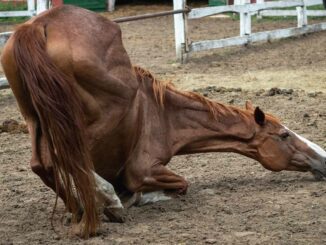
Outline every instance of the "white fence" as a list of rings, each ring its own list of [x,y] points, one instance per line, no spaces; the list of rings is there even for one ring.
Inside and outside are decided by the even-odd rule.
[[[27,6],[28,10],[24,11],[0,11],[0,18],[3,17],[26,17],[24,16],[31,17],[36,15],[46,10],[50,7],[50,1],[48,0],[27,0]],[[3,46],[9,38],[12,33],[13,32],[3,32],[1,33],[0,34],[0,46]]]
[[[312,25],[308,25],[307,14],[307,6],[319,5],[323,3],[322,0],[296,0],[284,1],[262,2],[254,4],[250,4],[250,0],[240,0],[241,5],[233,5],[213,7],[196,8],[191,10],[188,14],[178,14],[174,16],[175,26],[175,42],[177,59],[183,63],[189,53],[204,50],[249,44],[249,43],[265,41],[290,37],[318,31],[326,30],[326,22]],[[200,18],[223,13],[238,13],[240,17],[240,36],[217,40],[210,40],[191,42],[187,31],[187,20]],[[261,12],[277,8],[288,8],[291,7],[296,7],[297,27],[285,29],[279,29],[271,31],[252,33],[251,30],[251,17],[260,13],[269,13],[267,12]],[[186,0],[174,0],[174,10],[186,8]],[[287,10],[279,10],[283,12]]]
[[[273,16],[280,17],[297,16],[297,11],[295,10],[287,10],[277,9],[274,9],[270,10],[265,10],[259,11],[258,16],[261,17],[265,16],[268,17]],[[306,15],[308,16],[321,17],[325,17],[326,15],[326,10],[306,10]],[[306,6],[309,6],[318,5],[313,3],[315,2],[307,2],[306,0]],[[257,0],[257,3],[263,3],[266,1],[262,0]]]
[[[3,17],[17,17],[30,16],[30,17],[40,13],[48,9],[49,5],[49,1],[47,0],[27,0],[27,10],[19,11],[0,11],[0,18]]]
[[[183,62],[189,53],[197,51],[241,45],[262,41],[266,41],[294,36],[312,32],[326,30],[326,22],[312,25],[308,25],[307,17],[310,12],[307,10],[307,6],[319,5],[323,3],[322,0],[296,0],[282,1],[264,2],[264,0],[257,0],[257,4],[250,4],[250,0],[235,0],[239,4],[224,6],[197,8],[193,9],[187,14],[174,14],[175,36],[175,42],[177,59]],[[240,17],[240,36],[217,40],[210,40],[190,42],[187,27],[187,19],[195,19],[228,12],[234,13],[238,13]],[[254,33],[251,32],[251,16],[259,14],[264,16],[271,15],[279,15],[279,11],[288,11],[284,13],[293,13],[293,10],[275,10],[275,8],[288,8],[290,7],[296,7],[295,11],[297,18],[297,27]],[[28,0],[28,11],[20,11],[0,12],[0,16],[32,16],[46,10],[49,6],[49,0]],[[175,10],[186,9],[186,0],[173,0]],[[0,33],[0,46],[6,42],[11,33]],[[315,11],[314,14],[323,15],[325,11]],[[108,0],[113,8],[115,0]]]

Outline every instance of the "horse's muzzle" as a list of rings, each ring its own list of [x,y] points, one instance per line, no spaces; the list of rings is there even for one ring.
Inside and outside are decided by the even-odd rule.
[[[311,172],[315,178],[315,179],[319,181],[325,179],[326,177],[326,158],[323,157],[320,161],[316,160],[312,160],[310,165],[311,167]]]

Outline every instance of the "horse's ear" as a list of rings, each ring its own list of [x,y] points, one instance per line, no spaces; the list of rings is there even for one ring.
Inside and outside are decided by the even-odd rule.
[[[256,107],[255,111],[254,109],[254,114],[255,120],[258,125],[263,126],[265,123],[265,115],[263,111],[258,107]]]
[[[246,110],[250,111],[254,111],[254,108],[252,103],[249,99],[247,102],[246,100],[245,106]]]

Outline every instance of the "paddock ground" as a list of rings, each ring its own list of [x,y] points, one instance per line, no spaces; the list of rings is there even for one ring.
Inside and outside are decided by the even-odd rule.
[[[68,230],[62,223],[64,208],[61,202],[54,217],[56,232],[52,229],[50,221],[55,196],[29,168],[30,144],[27,134],[0,133],[0,244],[326,244],[326,189],[324,181],[316,182],[309,173],[287,172],[274,173],[263,169],[260,164],[242,156],[227,153],[199,154],[173,158],[169,166],[176,172],[186,177],[190,184],[188,194],[173,200],[140,207],[133,207],[128,210],[128,221],[123,224],[102,223],[98,236],[85,241],[69,235]],[[326,148],[326,31],[301,37],[244,47],[230,48],[192,54],[187,64],[181,65],[175,62],[172,16],[153,19],[121,24],[124,43],[133,63],[148,68],[160,78],[172,80],[181,89],[198,91],[213,99],[243,107],[248,98],[265,110],[281,118],[283,123],[298,133]],[[239,32],[238,21],[227,18],[207,18],[202,20],[189,22],[192,40],[220,38],[235,35]],[[10,90],[2,90],[0,94],[0,124],[6,119],[22,120]],[[111,18],[121,16],[167,9],[171,6],[163,5],[121,6],[113,15],[105,14]],[[281,20],[276,21],[266,20],[254,24],[254,31],[277,28],[295,26],[295,20]],[[273,96],[274,87],[294,90],[282,92]],[[12,27],[2,26],[4,30]]]

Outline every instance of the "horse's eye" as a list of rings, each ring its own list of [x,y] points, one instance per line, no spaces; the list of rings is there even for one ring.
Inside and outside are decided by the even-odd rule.
[[[280,136],[282,140],[285,140],[291,135],[287,132],[285,132],[280,135]]]

